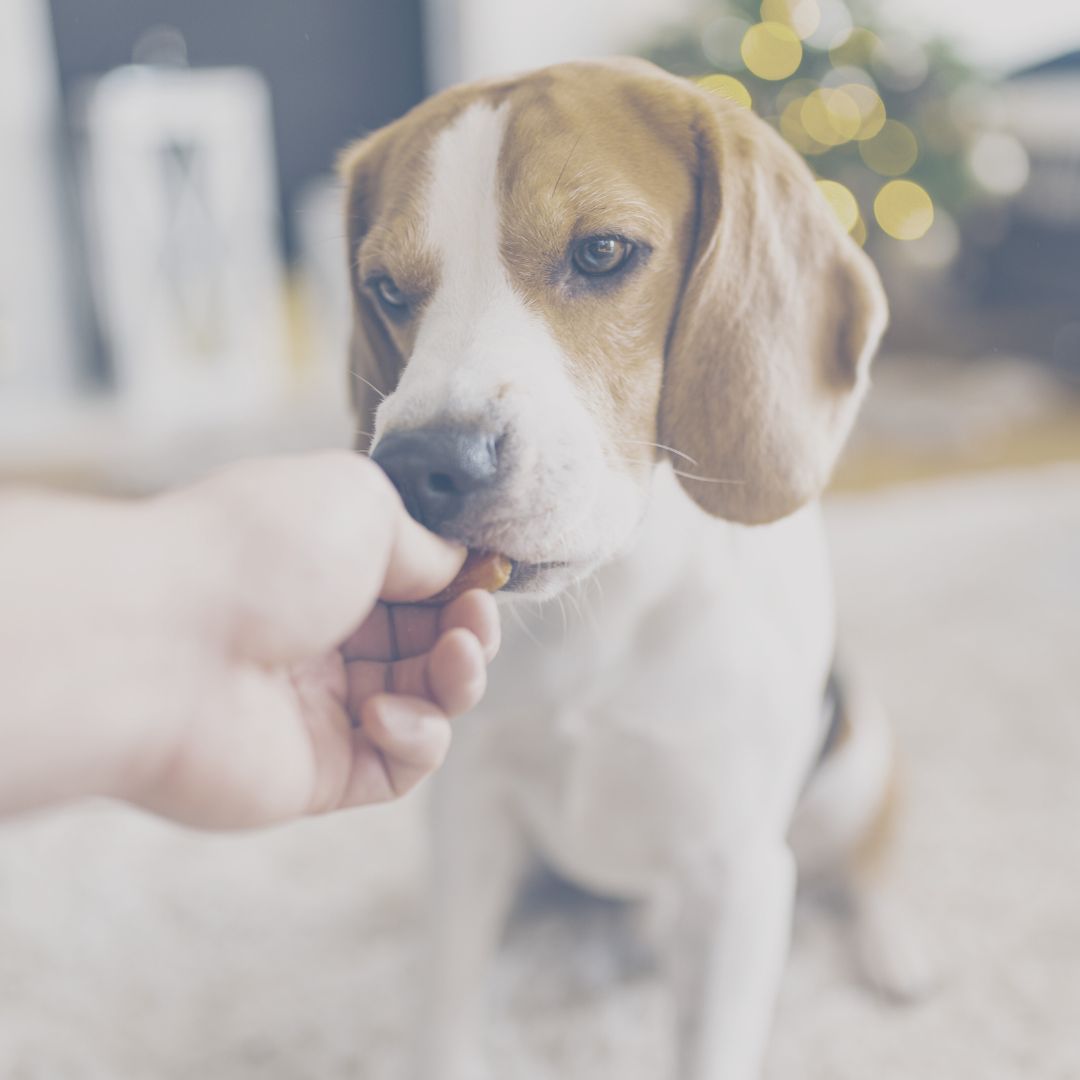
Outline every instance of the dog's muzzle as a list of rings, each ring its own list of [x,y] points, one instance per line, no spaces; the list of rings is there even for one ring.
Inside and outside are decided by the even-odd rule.
[[[499,478],[499,450],[502,439],[490,432],[466,427],[425,427],[411,430],[391,432],[380,440],[371,457],[385,472],[399,493],[409,514],[432,532],[445,534],[450,523],[468,516],[471,506],[495,486]]]

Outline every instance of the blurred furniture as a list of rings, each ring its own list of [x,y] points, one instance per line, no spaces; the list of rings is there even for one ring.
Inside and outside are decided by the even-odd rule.
[[[347,298],[343,228],[331,174],[337,152],[350,140],[397,117],[424,96],[420,0],[228,0],[3,0],[0,4],[0,129],[5,147],[0,192],[0,479],[45,479],[95,489],[146,491],[243,454],[349,443],[352,431],[345,404]],[[232,104],[180,102],[164,82],[214,79],[206,70],[239,67],[254,71],[269,91],[236,86]],[[92,193],[80,208],[75,199],[75,150],[68,136],[79,115],[89,118],[97,152],[84,159]],[[145,94],[120,92],[133,61],[146,68]],[[229,319],[237,277],[247,282],[249,316]],[[258,135],[238,137],[245,109]],[[133,139],[126,144],[114,123],[122,113]],[[281,251],[290,267],[282,282]],[[234,408],[246,398],[258,408]]]
[[[50,43],[47,9],[37,0],[5,0],[0,6],[0,141],[4,160],[0,170],[0,357],[0,426],[9,428],[21,422],[27,410],[33,411],[45,402],[74,392],[83,360],[69,271],[68,241],[72,228],[65,203],[61,167],[60,108],[56,68]]]
[[[191,68],[135,65],[114,69],[85,90],[80,111],[92,272],[101,320],[112,362],[113,382],[131,425],[169,427],[236,422],[269,412],[286,394],[288,369],[270,106],[266,83],[250,68]]]
[[[107,3],[80,0],[51,0],[61,88],[68,102],[80,84],[143,56],[171,33],[179,59],[192,67],[246,66],[258,70],[269,84],[286,251],[290,258],[295,250],[289,209],[312,176],[329,171],[340,148],[351,139],[396,118],[421,99],[424,93],[420,0],[227,0],[111,0]]]

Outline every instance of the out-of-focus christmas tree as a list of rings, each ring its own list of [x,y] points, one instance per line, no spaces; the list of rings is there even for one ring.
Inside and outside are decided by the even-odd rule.
[[[930,230],[936,216],[950,222],[973,192],[965,161],[964,98],[975,77],[943,41],[921,43],[887,21],[877,5],[862,0],[703,0],[692,25],[671,29],[644,51],[646,56],[671,71],[694,78],[710,90],[753,108],[806,157],[833,209],[858,242],[920,239]]]

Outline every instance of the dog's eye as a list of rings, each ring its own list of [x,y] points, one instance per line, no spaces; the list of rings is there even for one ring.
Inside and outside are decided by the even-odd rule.
[[[408,307],[408,299],[391,278],[387,276],[383,276],[374,280],[371,285],[380,301],[387,309],[399,313]]]
[[[633,251],[633,246],[630,241],[617,236],[592,236],[577,242],[573,249],[572,260],[576,269],[584,274],[593,276],[610,274],[622,268],[626,263]]]

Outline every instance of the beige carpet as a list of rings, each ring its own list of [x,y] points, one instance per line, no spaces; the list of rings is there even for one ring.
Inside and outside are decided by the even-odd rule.
[[[880,1004],[854,984],[845,938],[828,912],[804,902],[770,1057],[770,1080],[1076,1080],[1080,1075],[1080,465],[959,479],[834,501],[829,510],[848,641],[891,706],[909,757],[913,799],[902,842],[907,885],[942,959],[947,981],[931,1002],[900,1010]],[[419,803],[415,801],[257,836],[204,838],[110,807],[86,808],[0,830],[0,1080],[325,1080],[403,1077],[416,963],[417,876],[422,854]],[[518,918],[495,980],[491,1055],[497,1079],[662,1080],[671,1056],[666,1001],[645,960],[627,965],[619,910],[548,892]]]

